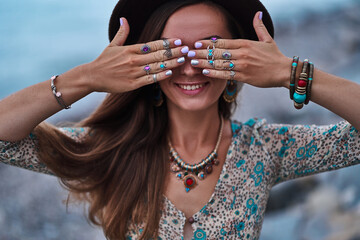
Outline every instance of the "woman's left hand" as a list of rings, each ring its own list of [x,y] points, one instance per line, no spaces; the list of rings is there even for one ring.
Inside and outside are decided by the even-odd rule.
[[[202,71],[207,76],[213,78],[224,79],[229,80],[231,72],[228,68],[230,63],[234,63],[234,68],[230,70],[235,72],[234,80],[255,86],[264,88],[271,87],[288,87],[292,60],[281,53],[272,37],[271,37],[262,21],[259,18],[260,11],[254,16],[253,25],[260,41],[254,41],[243,39],[218,39],[215,45],[215,59],[213,67],[207,60],[208,52],[207,47],[214,44],[209,40],[198,41],[195,46],[201,45],[195,52],[193,59],[198,61],[192,61],[193,67],[202,68],[209,71]],[[222,56],[225,51],[230,52],[231,56],[230,61],[226,61]]]

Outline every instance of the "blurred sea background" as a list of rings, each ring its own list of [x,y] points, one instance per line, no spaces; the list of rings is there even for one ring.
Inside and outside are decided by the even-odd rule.
[[[26,87],[46,80],[55,74],[60,74],[78,65],[94,60],[108,44],[107,31],[108,20],[117,1],[113,0],[101,1],[89,0],[65,1],[43,0],[2,0],[0,4],[0,99]],[[283,183],[274,187],[271,192],[260,240],[315,240],[319,239],[336,240],[360,240],[360,165],[335,171],[324,173]],[[308,58],[315,63],[315,67],[350,80],[360,84],[360,0],[304,0],[300,1],[270,0],[262,0],[271,14],[275,25],[275,39],[281,51],[288,57],[299,55],[301,60]],[[61,188],[56,178],[22,169],[0,164],[0,240],[42,240],[52,239],[81,240],[101,240],[105,238],[100,228],[89,225],[83,213],[83,206],[70,205],[68,212],[63,202],[67,196],[67,191]],[[265,118],[271,123],[329,124],[339,122],[341,118],[314,103],[310,104],[300,111],[295,110],[290,100],[286,89],[262,89],[245,86],[239,97],[239,106],[233,118],[244,121],[252,117]],[[64,121],[77,121],[85,117],[104,99],[105,93],[94,93],[73,104],[72,110],[63,110],[46,120],[54,124]]]

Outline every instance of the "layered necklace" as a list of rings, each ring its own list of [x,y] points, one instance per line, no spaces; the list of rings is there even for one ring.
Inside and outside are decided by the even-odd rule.
[[[171,162],[170,167],[172,172],[176,174],[176,176],[179,180],[183,181],[185,187],[185,191],[188,192],[196,186],[198,181],[196,180],[201,180],[205,179],[207,175],[211,174],[213,170],[213,166],[219,165],[219,160],[216,158],[218,157],[217,152],[221,141],[223,130],[223,120],[221,116],[220,121],[220,127],[217,142],[214,150],[205,158],[196,164],[188,164],[184,162],[184,161],[175,150],[171,144],[169,139],[170,155],[170,160]]]

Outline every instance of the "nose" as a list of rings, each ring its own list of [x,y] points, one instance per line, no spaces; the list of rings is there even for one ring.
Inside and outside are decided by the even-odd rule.
[[[191,65],[191,59],[193,59],[186,56],[185,57],[185,62],[184,64],[180,66],[180,74],[190,77],[197,76],[195,75],[201,74],[201,70],[202,71],[200,68],[196,68]]]

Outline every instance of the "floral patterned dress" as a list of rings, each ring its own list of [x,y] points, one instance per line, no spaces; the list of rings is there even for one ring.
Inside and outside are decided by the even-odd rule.
[[[276,184],[288,180],[321,172],[333,170],[360,163],[360,136],[359,131],[345,121],[326,126],[302,125],[267,124],[265,120],[251,119],[244,123],[232,121],[232,128],[233,136],[222,171],[213,193],[207,204],[198,212],[193,215],[195,222],[191,224],[194,231],[193,240],[203,239],[258,239],[260,234],[270,190]],[[0,160],[4,163],[48,174],[54,174],[36,157],[37,145],[36,135],[31,134],[26,138],[17,142],[0,141]],[[179,210],[164,195],[164,205],[160,222],[158,239],[183,239],[183,232],[186,219],[184,213]],[[59,128],[66,134],[79,141],[87,134],[88,128]],[[137,239],[142,231],[142,226],[130,226],[126,239]]]

